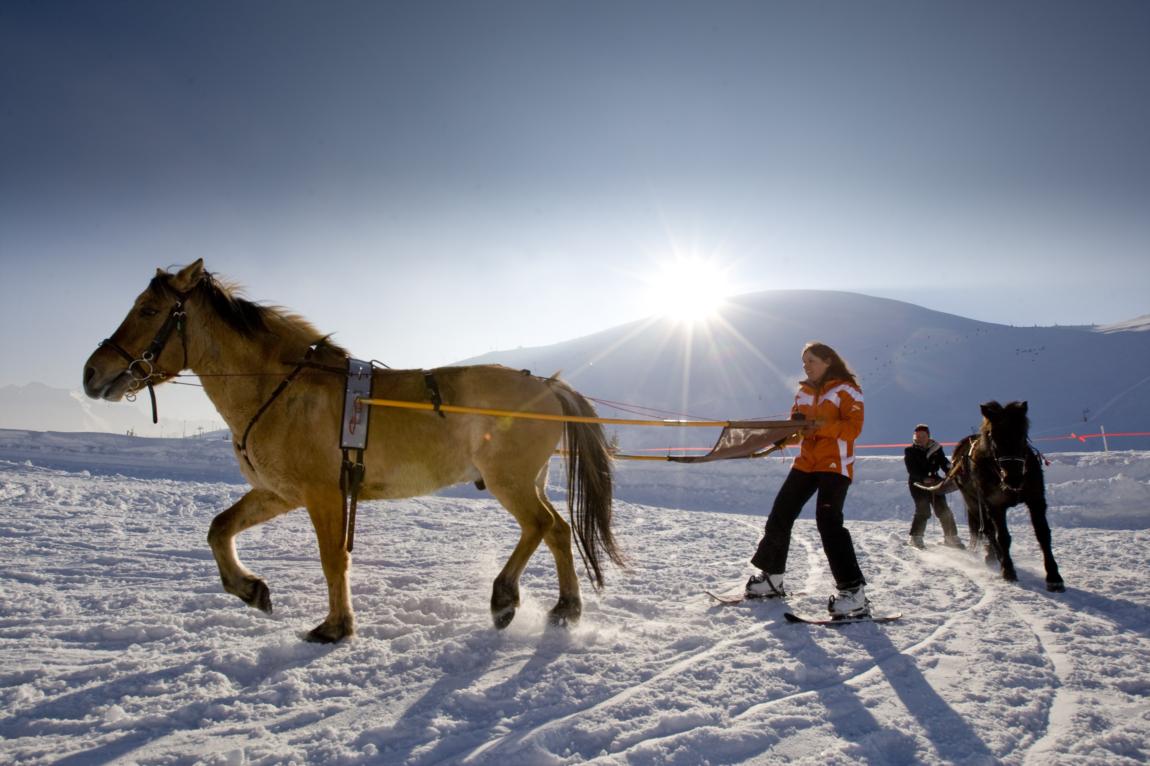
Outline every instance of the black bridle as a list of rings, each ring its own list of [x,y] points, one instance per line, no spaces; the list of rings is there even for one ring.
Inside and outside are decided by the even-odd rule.
[[[1000,480],[1000,489],[1017,492],[1022,491],[1027,473],[1029,453],[1018,456],[999,456],[994,438],[991,429],[984,434],[988,453],[995,463],[995,467]],[[1021,463],[1020,480],[1018,486],[1012,486],[1007,480],[1007,465],[1013,463]]]
[[[162,381],[174,375],[157,369],[156,363],[174,332],[179,332],[184,355],[181,370],[187,367],[187,347],[184,304],[188,296],[188,293],[177,293],[177,299],[152,341],[139,356],[134,356],[109,337],[101,341],[97,347],[108,346],[129,362],[126,372],[132,380],[125,398],[134,402],[137,392],[146,385],[151,399],[153,423],[158,423],[158,413],[153,380]]]

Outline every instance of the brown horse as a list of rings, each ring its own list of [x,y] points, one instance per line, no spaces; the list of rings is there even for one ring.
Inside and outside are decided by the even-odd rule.
[[[328,586],[329,611],[325,620],[308,634],[310,641],[333,642],[355,633],[349,583],[350,556],[341,486],[341,439],[348,355],[296,315],[247,301],[212,276],[199,260],[174,274],[158,270],[116,331],[87,360],[82,378],[89,397],[116,401],[143,386],[161,383],[187,368],[200,376],[205,391],[231,430],[240,467],[253,489],[212,521],[208,538],[226,591],[269,614],[272,609],[268,585],[239,561],[234,544],[236,534],[301,506],[307,509],[318,540],[321,563]],[[376,408],[372,409],[361,498],[394,499],[423,495],[456,483],[480,481],[520,523],[521,537],[492,587],[491,610],[496,627],[509,625],[519,604],[519,578],[540,541],[546,542],[558,567],[559,597],[549,616],[554,625],[578,621],[582,605],[571,545],[572,529],[544,494],[549,462],[561,438],[567,440],[568,505],[578,541],[595,589],[603,586],[601,554],[623,565],[611,529],[612,468],[602,425]],[[440,368],[431,372],[446,403],[486,408],[585,417],[596,414],[586,399],[556,378],[544,379],[497,365]],[[398,400],[427,401],[429,382],[421,370],[375,370],[374,396]]]

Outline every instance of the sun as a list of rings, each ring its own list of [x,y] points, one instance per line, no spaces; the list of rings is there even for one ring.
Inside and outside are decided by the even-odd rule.
[[[731,289],[728,279],[728,268],[713,259],[696,256],[687,256],[665,261],[657,265],[654,272],[646,280],[646,301],[650,313],[684,323],[706,322],[715,316]]]

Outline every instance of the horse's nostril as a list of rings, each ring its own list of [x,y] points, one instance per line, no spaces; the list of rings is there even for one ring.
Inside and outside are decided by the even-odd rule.
[[[94,368],[90,366],[85,368],[83,379],[83,381],[86,385],[94,376],[96,372]]]

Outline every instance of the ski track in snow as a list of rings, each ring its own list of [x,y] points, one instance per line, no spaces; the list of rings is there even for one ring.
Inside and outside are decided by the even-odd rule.
[[[908,520],[849,521],[873,603],[905,613],[895,624],[822,627],[786,624],[784,609],[820,610],[831,583],[810,508],[797,523],[787,579],[799,594],[790,605],[766,602],[716,606],[702,588],[737,589],[751,570],[747,561],[761,533],[764,517],[669,509],[617,502],[617,533],[632,563],[598,596],[586,587],[584,621],[570,630],[547,628],[546,612],[557,595],[553,564],[545,549],[533,556],[522,582],[523,606],[511,627],[500,633],[490,627],[489,586],[518,537],[514,520],[491,499],[431,498],[362,505],[352,585],[360,635],[336,647],[310,645],[300,639],[326,612],[326,591],[306,513],[293,513],[239,536],[239,554],[271,587],[275,614],[266,617],[222,592],[206,539],[209,520],[243,493],[237,485],[98,477],[0,462],[0,761],[7,763],[298,764],[730,764],[784,762],[811,764],[1130,764],[1150,761],[1150,598],[1141,584],[1150,533],[1055,527],[1055,548],[1070,591],[1046,593],[1040,555],[1025,516],[1012,516],[1020,583],[1005,583],[974,554],[935,546],[921,552],[904,545]]]

